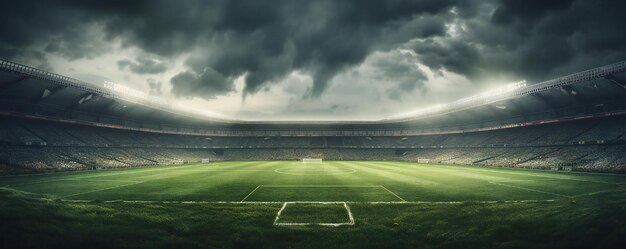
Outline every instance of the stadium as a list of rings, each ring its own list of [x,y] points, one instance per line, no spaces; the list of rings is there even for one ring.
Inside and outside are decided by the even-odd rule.
[[[380,118],[361,120],[340,117],[332,120],[290,118],[279,120],[251,119],[219,114],[221,110],[185,104],[113,81],[92,82],[12,60],[0,59],[0,244],[4,248],[625,248],[626,223],[626,61],[590,62],[581,69],[538,81],[523,80],[465,94],[435,105],[425,105]],[[118,63],[120,70],[133,67]]]

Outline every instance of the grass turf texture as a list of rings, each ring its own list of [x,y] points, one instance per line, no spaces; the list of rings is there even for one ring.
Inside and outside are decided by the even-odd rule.
[[[292,162],[273,161],[269,162],[217,162],[208,164],[4,177],[0,180],[0,240],[2,248],[36,247],[93,248],[217,247],[256,248],[372,248],[426,247],[431,248],[591,248],[626,248],[625,176],[433,165],[393,162],[328,162],[308,165]],[[273,222],[283,203],[289,201],[347,202],[356,222],[353,226],[330,227],[316,226],[274,226]],[[290,205],[285,209],[286,219],[314,221],[316,204],[299,207]],[[346,218],[345,210],[317,209],[319,221],[334,220],[333,216],[341,216],[343,223]]]

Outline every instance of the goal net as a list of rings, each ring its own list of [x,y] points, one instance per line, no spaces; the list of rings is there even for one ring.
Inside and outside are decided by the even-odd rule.
[[[210,161],[210,159],[201,159],[201,163],[209,163]]]
[[[418,158],[417,161],[418,163],[422,163],[426,164],[430,162],[430,159],[424,158]]]
[[[303,158],[302,161],[302,163],[322,163],[322,159],[320,158]]]

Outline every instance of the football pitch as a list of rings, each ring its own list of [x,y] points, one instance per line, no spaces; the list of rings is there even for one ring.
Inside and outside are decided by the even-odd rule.
[[[165,232],[176,238],[202,237],[212,239],[210,243],[203,239],[194,240],[200,244],[181,245],[185,247],[202,247],[208,243],[212,247],[370,247],[411,247],[412,243],[427,243],[428,247],[454,247],[466,243],[470,232],[493,229],[491,237],[477,244],[489,247],[501,247],[500,234],[529,229],[527,235],[555,228],[550,226],[578,226],[586,222],[608,226],[594,215],[613,215],[622,220],[626,195],[626,177],[621,175],[522,170],[518,169],[435,165],[397,162],[347,161],[329,161],[321,163],[306,163],[286,161],[248,161],[244,162],[218,162],[185,165],[0,177],[3,219],[8,219],[8,212],[27,214],[29,209],[42,208],[61,216],[70,215],[84,223],[112,228],[130,221],[114,221],[127,218],[135,222],[125,225],[138,229],[158,229],[154,236],[133,230],[127,233],[150,238]],[[128,247],[158,247],[177,242],[166,238],[158,244],[133,244]],[[510,221],[502,231],[497,230],[498,221]],[[522,246],[530,246],[515,236],[507,235]],[[385,236],[408,239],[389,242]],[[326,241],[318,241],[315,234],[328,236]],[[621,220],[616,226],[622,229],[616,236],[624,232]],[[111,235],[108,230],[103,236]]]

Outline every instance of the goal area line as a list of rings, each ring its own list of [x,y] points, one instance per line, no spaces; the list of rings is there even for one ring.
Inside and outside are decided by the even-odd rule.
[[[274,220],[273,225],[278,226],[309,226],[313,225],[322,226],[336,227],[348,225],[354,225],[355,221],[352,213],[349,207],[347,202],[284,202],[281,208],[278,212]],[[320,204],[324,205],[335,204],[341,204],[345,209],[347,213],[348,218],[348,222],[340,222],[332,223],[324,222],[320,223],[310,222],[305,223],[301,222],[279,222],[282,212],[287,208],[288,204]]]

